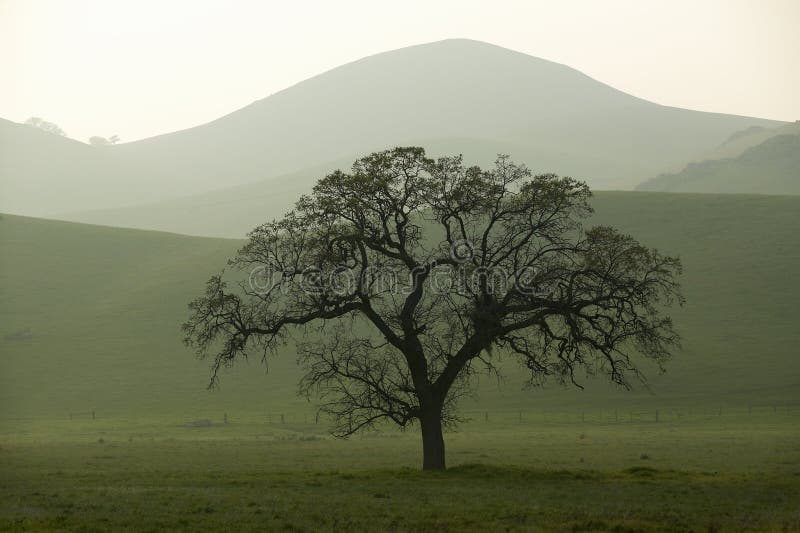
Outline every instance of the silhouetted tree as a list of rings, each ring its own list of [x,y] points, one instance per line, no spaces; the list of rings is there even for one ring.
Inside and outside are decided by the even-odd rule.
[[[403,427],[419,421],[423,437],[423,469],[445,468],[443,426],[457,421],[455,406],[477,372],[495,370],[497,351],[515,355],[535,385],[550,377],[575,385],[576,370],[607,374],[613,382],[628,388],[630,376],[641,378],[634,361],[637,356],[663,363],[679,340],[669,318],[661,313],[662,306],[683,301],[675,278],[680,272],[680,260],[663,255],[606,226],[584,230],[581,223],[590,213],[590,190],[582,181],[550,174],[533,176],[529,170],[501,155],[492,170],[464,166],[460,157],[429,159],[422,148],[395,148],[357,160],[349,173],[336,171],[324,178],[284,217],[255,228],[230,265],[250,275],[230,291],[222,274],[209,279],[205,294],[190,303],[191,316],[183,326],[187,343],[197,348],[199,356],[213,355],[212,387],[221,368],[255,351],[265,359],[295,335],[305,371],[300,390],[321,396],[321,410],[336,420],[335,434],[345,436],[387,420]]]
[[[93,136],[89,138],[89,143],[93,146],[108,146],[117,144],[120,140],[119,135],[112,135],[111,137],[107,138],[100,136]]]
[[[51,122],[46,121],[39,117],[31,117],[26,120],[24,124],[41,130],[49,133],[61,136],[66,136],[66,133],[57,125]]]

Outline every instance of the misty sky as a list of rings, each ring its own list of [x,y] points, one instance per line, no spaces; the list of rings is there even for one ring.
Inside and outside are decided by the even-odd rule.
[[[22,122],[32,114],[57,123],[72,137],[84,141],[90,136],[118,134],[127,141],[197,125],[218,117],[325,70],[373,53],[453,37],[481,40],[566,64],[624,91],[660,104],[786,120],[800,120],[800,0],[635,1],[485,2],[456,1],[428,2],[299,2],[168,0],[0,0],[0,117]]]

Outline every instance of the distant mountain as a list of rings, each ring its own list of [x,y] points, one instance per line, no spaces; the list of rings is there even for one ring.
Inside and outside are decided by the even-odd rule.
[[[269,219],[280,216],[292,208],[301,195],[310,192],[315,182],[334,169],[349,169],[356,155],[318,166],[243,185],[133,206],[58,213],[52,216],[57,219],[103,225],[166,231],[201,236],[241,238],[250,230]],[[469,162],[491,163],[498,153],[518,154],[526,152],[523,146],[495,141],[459,138],[422,141],[430,156],[450,155],[462,152],[470,154]],[[569,164],[568,157],[562,157],[561,165]],[[537,171],[548,171],[540,166]],[[535,151],[528,147],[527,154]],[[540,160],[535,157],[531,160],[535,162]]]
[[[54,215],[55,219],[100,225],[165,231],[197,236],[236,238],[243,238],[250,230],[269,219],[277,217],[292,208],[299,195],[310,191],[317,179],[325,174],[325,169],[309,169],[259,182],[232,187],[224,190],[203,193],[135,206],[63,213]]]
[[[800,120],[777,127],[769,128],[754,126],[745,130],[739,131],[734,133],[722,144],[711,152],[707,153],[705,159],[719,159],[738,156],[747,149],[762,143],[771,138],[780,135],[796,135],[800,134]]]
[[[104,171],[109,166],[108,153],[97,150],[83,143],[61,136],[49,133],[36,128],[0,119],[0,210],[28,213],[49,213],[58,206],[82,206],[77,209],[100,205],[114,195],[108,179],[103,179]]]
[[[781,122],[665,107],[625,94],[569,67],[488,44],[469,40],[447,40],[374,55],[334,69],[293,86],[210,123],[187,130],[88,152],[89,147],[74,146],[75,155],[63,156],[57,170],[42,171],[40,159],[50,158],[51,139],[38,144],[26,135],[20,152],[4,149],[0,156],[12,158],[12,163],[0,163],[0,210],[33,214],[44,214],[147,203],[260,181],[396,145],[427,144],[466,154],[467,158],[486,164],[502,149],[539,171],[553,171],[586,179],[596,189],[632,188],[640,181],[719,145],[734,132],[751,127],[775,127]],[[74,187],[66,197],[59,194],[63,187],[51,188],[54,181]]]
[[[752,126],[746,129],[734,132],[730,137],[721,144],[711,149],[695,155],[692,159],[685,161],[673,168],[663,168],[661,173],[668,174],[678,173],[690,163],[698,163],[706,161],[738,157],[746,150],[760,144],[773,137],[780,135],[800,135],[800,121],[773,127]]]
[[[638,188],[642,190],[679,192],[723,192],[727,193],[800,194],[800,134],[784,134],[771,137],[761,143],[746,149],[736,157],[704,161],[699,163],[691,163],[680,172],[675,174],[664,174],[643,183]]]

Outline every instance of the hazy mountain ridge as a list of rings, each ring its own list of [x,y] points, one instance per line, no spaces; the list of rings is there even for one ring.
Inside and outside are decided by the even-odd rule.
[[[800,195],[800,134],[789,133],[771,136],[761,143],[746,149],[739,155],[735,157],[708,160],[687,165],[682,171],[674,174],[662,174],[641,184],[638,189],[643,190],[677,192],[788,194]]]
[[[61,213],[54,215],[55,219],[104,225],[175,232],[190,235],[232,238],[241,238],[257,225],[283,214],[292,208],[301,195],[309,192],[318,180],[335,169],[349,170],[356,155],[322,165],[243,185],[145,204],[127,207]],[[515,154],[514,160],[528,162],[533,172],[542,173],[566,166],[576,167],[569,154],[546,153],[536,149],[508,142],[459,138],[426,141],[422,143],[431,157],[468,152],[467,162],[485,164],[493,161],[498,153]],[[542,154],[560,161],[563,165],[541,166]],[[574,176],[584,175],[579,167]]]
[[[396,145],[437,145],[486,165],[500,149],[513,149],[510,155],[538,170],[576,175],[597,189],[610,188],[629,189],[645,179],[720,144],[734,132],[752,126],[770,127],[783,123],[761,119],[685,110],[658,105],[626,94],[566,66],[480,42],[456,39],[409,47],[367,57],[313,77],[209,123],[178,132],[106,148],[73,147],[76,156],[64,156],[55,170],[42,171],[40,159],[50,159],[48,143],[26,138],[21,147],[3,151],[0,166],[0,209],[11,212],[41,215],[146,204],[265,180]],[[464,148],[448,139],[471,139]]]
[[[795,134],[800,134],[800,121],[773,127],[754,126],[735,132],[721,144],[712,149],[697,154],[692,158],[670,169],[663,169],[661,173],[666,174],[678,173],[691,163],[699,163],[705,161],[739,157],[746,150],[762,143],[769,139],[778,135]]]

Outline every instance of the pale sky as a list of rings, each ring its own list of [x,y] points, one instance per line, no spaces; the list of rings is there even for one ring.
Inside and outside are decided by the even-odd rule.
[[[665,105],[785,120],[800,118],[800,0],[538,1],[377,1],[296,2],[173,0],[0,0],[0,117],[20,122],[33,115],[59,124],[71,137],[84,141],[90,136],[119,134],[124,142],[181,129],[212,120],[330,68],[382,51],[454,37],[481,40],[565,64],[630,94]]]

